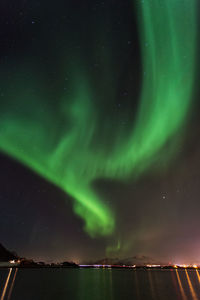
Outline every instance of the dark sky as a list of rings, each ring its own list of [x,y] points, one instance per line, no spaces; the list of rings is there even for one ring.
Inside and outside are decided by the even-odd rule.
[[[104,257],[109,254],[105,250],[112,246],[111,256],[128,257],[136,255],[145,255],[166,262],[200,262],[199,216],[200,206],[200,141],[198,93],[198,72],[196,72],[193,88],[192,103],[185,118],[187,121],[166,142],[156,154],[149,166],[137,176],[132,175],[121,178],[108,178],[101,175],[92,182],[94,189],[115,214],[116,225],[111,235],[91,237],[84,229],[84,220],[74,212],[72,196],[63,191],[58,184],[44,176],[22,161],[3,145],[6,128],[0,121],[1,146],[0,167],[0,242],[10,249],[22,256],[31,257],[37,260],[67,260],[82,261]],[[84,70],[84,76],[90,79],[93,92],[93,105],[98,113],[92,147],[97,150],[103,143],[105,152],[111,153],[116,144],[116,137],[122,133],[125,141],[131,133],[133,123],[137,116],[142,86],[142,59],[137,18],[137,1],[110,0],[106,1],[84,1],[74,0],[51,2],[41,0],[1,1],[0,8],[0,101],[1,119],[12,123],[12,118],[16,115],[24,120],[26,114],[34,120],[36,114],[31,112],[37,108],[38,112],[45,115],[47,110],[51,111],[51,124],[49,134],[54,130],[57,138],[62,135],[66,125],[60,118],[58,108],[64,96],[70,103],[75,70]],[[20,98],[28,83],[31,87],[31,98]],[[13,144],[18,144],[21,138],[16,132]],[[77,90],[82,83],[76,78]],[[80,146],[76,152],[77,157],[82,150]],[[66,169],[71,167],[71,163],[66,161]],[[35,84],[36,80],[40,82],[38,90]],[[27,150],[20,147],[22,152]],[[196,67],[198,62],[195,57]],[[34,122],[39,122],[39,117]]]

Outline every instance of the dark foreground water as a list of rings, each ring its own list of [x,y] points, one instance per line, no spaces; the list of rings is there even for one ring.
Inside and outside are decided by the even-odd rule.
[[[200,299],[200,273],[196,270],[155,270],[109,269],[0,269],[0,300],[12,299],[13,300],[47,300],[71,299],[75,300],[80,299],[92,300],[105,299],[124,299],[122,300],[131,299],[164,299],[168,300],[179,299]]]

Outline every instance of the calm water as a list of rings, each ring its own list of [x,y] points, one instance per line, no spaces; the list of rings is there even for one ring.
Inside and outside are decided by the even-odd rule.
[[[109,299],[109,300],[116,299],[164,299],[168,300],[179,299],[200,299],[200,272],[193,270],[158,270],[153,270],[95,269],[20,269],[16,270],[6,269],[0,269],[0,300],[12,299],[13,300],[41,300],[50,299],[54,300],[65,299],[84,299],[88,300]]]

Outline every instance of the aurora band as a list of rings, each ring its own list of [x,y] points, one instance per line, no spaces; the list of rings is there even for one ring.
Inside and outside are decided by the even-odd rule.
[[[109,178],[123,180],[133,174],[138,174],[147,170],[165,145],[170,139],[174,139],[185,123],[192,104],[192,93],[195,74],[196,48],[196,0],[146,0],[142,1],[136,1],[138,20],[143,73],[142,84],[137,115],[132,124],[132,129],[129,137],[119,134],[116,138],[113,152],[107,153],[102,145],[98,150],[94,150],[92,144],[97,126],[97,113],[92,101],[93,97],[93,88],[90,83],[90,79],[85,77],[83,72],[76,69],[74,83],[75,89],[69,100],[64,97],[60,100],[56,112],[42,98],[41,88],[34,96],[27,84],[18,89],[18,94],[11,94],[5,101],[0,103],[0,150],[19,161],[62,189],[73,198],[74,212],[84,220],[85,224],[84,228],[90,236],[105,235],[113,233],[115,226],[115,217],[112,211],[98,195],[92,187],[92,183],[99,178]],[[37,79],[29,85],[37,85]]]

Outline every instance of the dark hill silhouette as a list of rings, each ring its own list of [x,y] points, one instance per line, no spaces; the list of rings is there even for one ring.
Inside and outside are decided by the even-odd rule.
[[[105,265],[103,264],[110,265],[134,265],[134,264],[138,265],[142,265],[151,264],[155,263],[155,260],[150,257],[142,255],[135,255],[135,256],[127,258],[116,258],[118,257],[112,258],[105,258],[88,263],[89,264],[94,264]]]
[[[0,243],[0,262],[6,262],[12,260],[18,259],[18,258],[17,254],[13,253],[9,251]]]
[[[76,263],[72,262],[71,262],[66,261],[62,263],[62,266],[65,267],[71,267],[75,268],[79,267]]]

